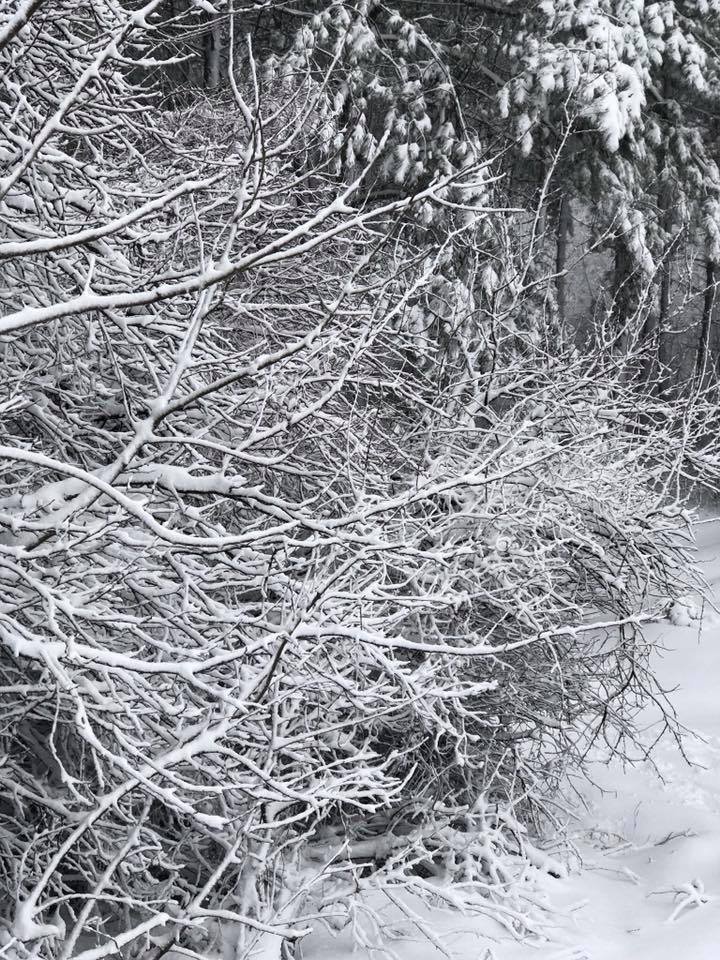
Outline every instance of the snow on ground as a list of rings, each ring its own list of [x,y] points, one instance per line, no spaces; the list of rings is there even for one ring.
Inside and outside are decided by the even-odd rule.
[[[672,739],[660,742],[654,753],[655,771],[648,761],[629,770],[618,763],[597,766],[594,773],[595,786],[584,789],[587,805],[572,831],[582,863],[566,880],[543,878],[541,886],[559,913],[551,944],[517,944],[482,920],[448,914],[432,917],[444,951],[428,942],[413,926],[386,908],[387,930],[400,935],[391,945],[400,960],[438,960],[445,952],[458,960],[683,960],[720,960],[720,614],[706,606],[702,620],[695,619],[692,604],[671,611],[670,620],[653,628],[658,647],[656,671],[664,688],[676,688],[671,698],[681,721],[691,732],[683,746],[690,765]],[[699,557],[720,605],[720,521],[698,527]],[[303,960],[340,960],[351,955],[347,933],[334,940],[317,934],[304,943]],[[358,948],[352,954],[355,960],[378,960],[378,952]]]

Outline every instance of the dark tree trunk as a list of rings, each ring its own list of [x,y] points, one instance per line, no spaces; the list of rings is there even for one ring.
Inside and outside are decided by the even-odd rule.
[[[620,353],[625,353],[628,346],[628,332],[630,320],[637,307],[635,292],[636,282],[634,276],[633,264],[623,237],[618,237],[615,242],[615,251],[612,290],[612,306],[611,319],[613,324],[615,337],[615,346]]]
[[[710,355],[710,338],[713,326],[713,317],[716,292],[716,265],[712,260],[708,260],[706,266],[706,281],[701,328],[696,357],[696,375],[703,380],[711,360]]]
[[[566,195],[562,195],[558,207],[557,237],[556,244],[556,285],[559,321],[561,326],[565,325],[567,313],[567,278],[565,274],[568,250],[568,240],[572,233],[572,220],[571,199]]]
[[[666,248],[662,269],[662,273],[659,294],[658,327],[658,342],[657,347],[659,363],[664,379],[672,374],[672,366],[674,354],[672,339],[672,332],[668,329],[670,308],[670,295],[672,275],[671,250],[672,243]]]
[[[217,89],[220,84],[222,41],[222,21],[216,18],[211,23],[208,31],[205,36],[204,51],[204,76],[206,89],[211,91]]]

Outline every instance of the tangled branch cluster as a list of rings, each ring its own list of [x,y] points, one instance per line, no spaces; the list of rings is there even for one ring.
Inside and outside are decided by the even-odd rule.
[[[513,861],[557,871],[526,832],[552,813],[551,797],[568,763],[579,764],[598,737],[623,750],[638,702],[656,697],[641,630],[680,583],[686,559],[677,534],[686,519],[675,493],[709,415],[702,397],[667,405],[637,391],[612,357],[582,357],[558,344],[552,355],[521,319],[528,297],[506,248],[505,280],[483,281],[493,230],[487,162],[438,173],[414,194],[382,200],[366,188],[394,145],[380,137],[350,176],[332,165],[332,149],[307,118],[330,110],[327,90],[337,62],[294,79],[281,97],[232,70],[229,99],[182,112],[147,111],[145,87],[130,85],[126,63],[151,62],[155,0],[132,12],[107,1],[64,4],[3,27],[0,251],[8,293],[0,323],[4,393],[0,407],[0,914],[13,918],[4,936],[18,953],[89,960],[117,954],[206,956],[221,936],[243,957],[262,939],[276,950],[301,938],[312,919],[347,916],[353,891],[399,884],[433,897],[449,879],[514,931],[533,923],[531,901],[510,888]],[[419,204],[442,207],[447,227],[430,252],[415,212]],[[693,454],[691,469],[712,474],[713,460]],[[456,196],[473,196],[475,216]]]

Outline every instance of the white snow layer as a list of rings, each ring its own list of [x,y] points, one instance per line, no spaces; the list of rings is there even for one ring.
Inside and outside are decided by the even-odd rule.
[[[438,960],[443,956],[461,960],[712,960],[720,960],[720,616],[707,603],[701,613],[689,599],[671,609],[668,622],[650,627],[658,644],[656,667],[660,681],[670,694],[680,720],[688,729],[683,752],[671,738],[663,739],[653,751],[654,763],[646,761],[633,768],[598,763],[593,771],[596,786],[583,788],[587,804],[570,830],[582,860],[566,879],[543,876],[538,883],[558,912],[550,943],[517,943],[485,919],[437,913],[414,904],[436,928],[440,942],[434,946],[396,910],[382,907],[391,949],[399,960]],[[303,942],[303,960],[379,960],[379,952],[352,946],[346,932],[335,938],[318,931]],[[700,525],[697,541],[704,572],[720,605],[720,521]],[[644,734],[650,744],[658,734],[655,727]]]

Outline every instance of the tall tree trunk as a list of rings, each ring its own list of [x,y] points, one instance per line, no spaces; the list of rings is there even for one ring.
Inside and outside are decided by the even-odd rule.
[[[697,350],[695,373],[699,378],[704,379],[710,358],[710,340],[716,294],[716,265],[711,259],[706,262],[706,282],[700,334]]]
[[[633,265],[623,237],[621,236],[615,239],[615,250],[612,289],[612,306],[611,319],[615,334],[615,346],[620,353],[625,353],[628,345],[628,326],[630,318],[636,307],[633,295],[635,284],[633,278]]]
[[[205,68],[205,85],[208,90],[214,90],[218,88],[220,83],[222,40],[222,21],[216,17],[212,21],[208,31],[205,36],[205,48],[204,52]]]
[[[658,389],[663,390],[671,378],[674,355],[672,334],[669,328],[672,276],[672,260],[677,237],[671,236],[672,222],[672,204],[671,187],[665,175],[666,150],[662,149],[659,156],[660,187],[657,199],[660,216],[659,222],[664,238],[659,269],[660,277],[657,312],[649,311],[646,318],[642,334],[643,344],[647,352],[643,367],[643,375],[646,382],[658,377]]]
[[[655,341],[657,336],[658,326],[658,317],[654,310],[648,310],[646,316],[642,333],[642,343],[646,351],[645,358],[643,362],[643,370],[642,375],[644,380],[648,382],[653,378],[656,373],[657,367],[657,345]]]
[[[572,232],[572,221],[571,200],[567,195],[563,194],[560,199],[558,207],[557,235],[556,244],[556,262],[555,266],[557,299],[560,324],[564,327],[566,321],[567,305],[567,279],[565,273],[568,249],[568,240]]]
[[[658,157],[659,188],[658,195],[658,203],[663,240],[658,310],[657,355],[662,379],[661,390],[668,386],[673,373],[674,352],[671,332],[668,328],[669,322],[672,273],[672,264],[677,237],[671,235],[673,223],[672,211],[673,207],[673,188],[667,171],[667,145],[663,144]],[[667,76],[662,78],[662,97],[667,97],[669,93]]]
[[[672,373],[671,367],[673,363],[674,353],[672,339],[672,334],[668,327],[670,308],[670,295],[672,275],[672,263],[671,259],[673,242],[671,241],[667,246],[664,253],[659,294],[658,325],[658,339],[657,348],[659,365],[666,381]]]

